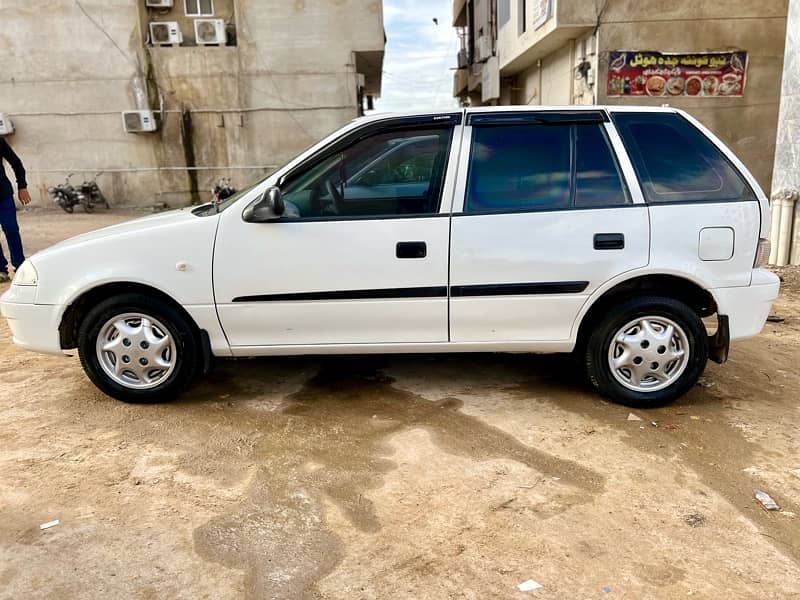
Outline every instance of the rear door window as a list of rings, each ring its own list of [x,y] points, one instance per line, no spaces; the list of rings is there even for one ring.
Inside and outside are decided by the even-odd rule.
[[[467,196],[464,210],[468,213],[521,212],[621,206],[631,202],[602,123],[563,123],[498,125],[474,126]]]
[[[631,203],[616,160],[602,126],[594,124],[575,126],[575,148],[576,162],[575,185],[575,199],[574,203],[576,208],[594,208],[625,205]]]
[[[646,199],[650,203],[755,200],[755,195],[742,176],[716,146],[689,122],[678,114],[670,113],[635,113],[621,112],[613,115],[613,119],[632,160]]]
[[[529,125],[478,127],[474,129],[471,161],[465,212],[496,212],[538,210],[549,210],[570,207],[570,126]]]

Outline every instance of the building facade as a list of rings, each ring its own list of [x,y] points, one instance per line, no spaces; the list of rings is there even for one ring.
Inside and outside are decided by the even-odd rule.
[[[497,104],[561,105],[580,104],[665,104],[689,111],[725,141],[744,161],[766,191],[770,192],[780,96],[788,0],[727,0],[716,2],[637,0],[454,0],[454,23],[462,40],[462,50],[454,77],[454,95],[468,105]]]
[[[374,96],[380,95],[385,38],[381,0],[339,0],[335,2],[288,0],[54,0],[45,4],[10,0],[2,2],[0,113],[14,125],[9,141],[28,167],[31,194],[42,203],[48,202],[47,187],[60,183],[72,171],[74,184],[101,172],[98,183],[115,205],[179,205],[206,200],[215,181],[228,176],[240,188],[284,162],[336,128],[359,115]],[[157,131],[132,133],[125,129],[147,128],[151,116]]]
[[[800,0],[790,0],[788,19],[781,99],[772,187],[773,191],[771,239],[773,250],[771,257],[773,263],[800,265],[800,92],[798,88],[800,84]]]

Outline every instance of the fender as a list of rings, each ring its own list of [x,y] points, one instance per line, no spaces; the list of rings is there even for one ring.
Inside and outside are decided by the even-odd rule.
[[[587,299],[573,322],[570,337],[570,343],[576,344],[579,329],[585,316],[595,303],[599,300],[610,290],[618,285],[641,277],[655,275],[664,275],[676,277],[692,283],[705,290],[711,295],[719,308],[719,300],[714,290],[704,281],[687,273],[671,269],[656,269],[649,266],[640,268],[625,272],[607,281],[596,289]]]

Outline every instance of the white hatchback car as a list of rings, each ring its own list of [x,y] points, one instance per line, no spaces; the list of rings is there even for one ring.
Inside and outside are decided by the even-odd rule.
[[[77,347],[88,377],[105,393],[126,402],[171,399],[211,365],[213,358],[299,354],[433,352],[578,352],[595,387],[618,403],[653,407],[679,397],[695,384],[709,358],[723,363],[731,341],[758,334],[779,291],[778,277],[763,269],[768,253],[768,200],[750,173],[722,142],[686,113],[668,108],[600,107],[535,108],[475,108],[442,114],[381,115],[355,120],[261,182],[221,203],[144,218],[71,239],[34,256],[20,268],[0,305],[18,345],[40,352],[60,353]],[[702,319],[714,315],[717,321],[710,334]]]

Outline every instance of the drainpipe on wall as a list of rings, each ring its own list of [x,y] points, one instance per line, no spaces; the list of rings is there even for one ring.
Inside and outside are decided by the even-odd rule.
[[[770,247],[769,264],[776,264],[778,251],[778,240],[779,234],[780,216],[782,205],[778,198],[778,195],[773,195],[770,205],[770,229],[769,233]]]
[[[794,219],[789,264],[794,265],[800,265],[800,210],[798,210],[797,203],[795,203]]]
[[[576,43],[575,39],[570,39],[570,56],[569,97],[569,104],[571,105],[575,103],[575,79],[576,57]]]
[[[187,170],[187,174],[189,181],[192,205],[199,204],[201,201],[199,193],[198,174],[194,167],[196,167],[196,161],[193,142],[193,134],[192,113],[188,107],[183,105],[181,119],[181,138]]]
[[[537,60],[538,82],[539,105],[542,105],[544,101],[542,85],[542,59]]]
[[[790,255],[790,250],[794,212],[795,198],[784,198],[780,216],[777,263],[778,266],[784,266],[788,264]]]

